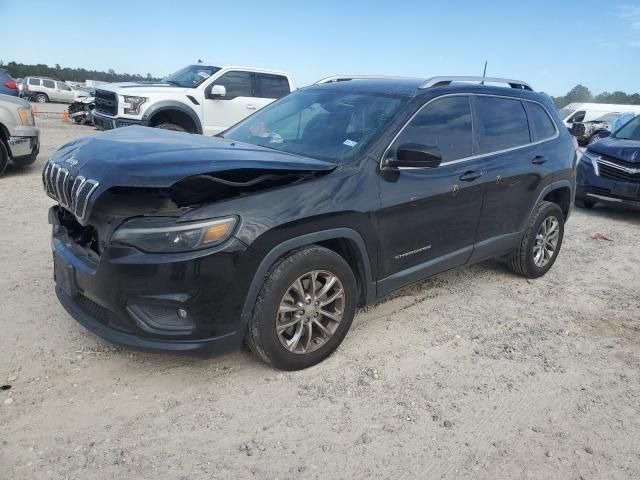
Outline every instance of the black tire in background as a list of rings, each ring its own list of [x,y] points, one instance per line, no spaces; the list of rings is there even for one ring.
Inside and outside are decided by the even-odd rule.
[[[156,128],[174,131],[184,132],[188,132],[189,131],[182,126],[178,124],[169,122],[165,122],[153,126]]]
[[[9,158],[8,151],[2,140],[0,140],[0,175],[2,175],[5,171],[7,167],[9,162]]]
[[[575,202],[575,206],[579,208],[590,209],[595,205],[595,202],[593,202],[581,199],[576,199]]]
[[[354,318],[357,305],[357,283],[349,264],[338,254],[323,247],[313,245],[296,251],[281,259],[273,266],[264,283],[254,307],[253,315],[247,326],[245,341],[256,356],[266,363],[278,369],[291,371],[307,368],[320,362],[334,352],[344,339]],[[313,271],[331,272],[340,283],[344,292],[342,317],[332,334],[316,349],[305,353],[294,353],[285,348],[277,331],[280,307],[284,297],[295,282],[302,276]]]
[[[534,210],[531,216],[520,245],[517,250],[512,253],[508,260],[508,265],[511,271],[519,275],[529,278],[536,278],[545,274],[554,264],[562,245],[564,233],[564,215],[562,210],[557,204],[550,202],[542,201]],[[536,242],[540,234],[542,224],[548,219],[553,219],[557,220],[558,226],[558,233],[557,242],[550,259],[542,266],[536,264],[534,257],[534,253],[536,246]]]

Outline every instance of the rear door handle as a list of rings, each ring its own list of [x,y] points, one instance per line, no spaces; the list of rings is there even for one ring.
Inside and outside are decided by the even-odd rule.
[[[459,180],[464,181],[473,181],[481,177],[482,176],[482,172],[478,171],[468,171],[461,175],[460,174]]]
[[[541,156],[539,155],[535,157],[534,157],[532,161],[530,162],[533,164],[539,165],[543,164],[547,162],[547,158],[545,156]]]

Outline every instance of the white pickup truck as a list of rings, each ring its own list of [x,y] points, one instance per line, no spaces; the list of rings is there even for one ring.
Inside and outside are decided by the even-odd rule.
[[[104,130],[131,125],[141,125],[208,135],[216,135],[273,101],[286,95],[295,89],[295,84],[290,74],[281,72],[250,67],[226,66],[216,66],[208,64],[194,64],[184,68],[167,77],[161,83],[122,83],[102,85],[96,90],[94,117],[95,127]]]

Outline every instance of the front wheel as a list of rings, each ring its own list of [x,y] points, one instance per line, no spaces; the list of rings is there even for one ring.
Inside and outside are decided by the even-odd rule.
[[[164,122],[153,126],[156,128],[163,129],[167,130],[183,132],[187,132],[187,130],[183,127],[182,126],[175,123],[168,122]]]
[[[279,261],[272,270],[262,288],[255,306],[253,316],[248,325],[245,339],[250,349],[263,361],[276,368],[284,370],[300,370],[319,363],[336,350],[346,336],[355,314],[357,303],[357,284],[349,264],[337,253],[319,246],[311,246],[295,252]]]
[[[555,203],[543,201],[535,208],[519,247],[509,258],[508,266],[515,273],[528,278],[536,278],[545,274],[553,266],[561,247],[564,234],[564,214],[560,207]]]

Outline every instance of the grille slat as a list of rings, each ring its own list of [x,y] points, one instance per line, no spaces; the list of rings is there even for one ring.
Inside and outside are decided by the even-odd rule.
[[[95,110],[100,113],[103,113],[110,116],[116,116],[118,111],[118,102],[117,95],[113,92],[106,91],[98,89],[95,95]]]
[[[602,177],[629,183],[640,183],[640,165],[634,165],[633,167],[617,162],[613,162],[608,159],[605,161],[598,161],[598,165],[599,175]]]
[[[44,188],[47,194],[53,198],[70,211],[81,221],[85,219],[87,212],[88,203],[93,192],[98,188],[99,184],[97,181],[80,176],[73,179],[67,169],[62,167],[58,164],[48,162],[43,170],[43,174],[42,179]]]

